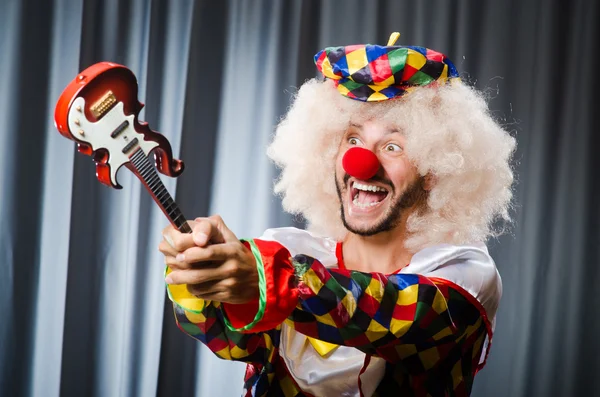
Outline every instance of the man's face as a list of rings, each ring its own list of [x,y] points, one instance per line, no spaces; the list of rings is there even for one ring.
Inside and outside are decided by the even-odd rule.
[[[342,220],[346,229],[356,234],[368,236],[393,229],[398,226],[403,215],[426,201],[427,193],[423,188],[423,178],[419,176],[417,170],[409,161],[404,152],[404,136],[393,125],[373,119],[362,124],[352,123],[345,133],[336,157],[336,186],[341,205]],[[368,180],[360,180],[347,174],[342,165],[342,159],[347,150],[356,146],[361,147],[372,151],[378,158],[381,166],[377,174]]]

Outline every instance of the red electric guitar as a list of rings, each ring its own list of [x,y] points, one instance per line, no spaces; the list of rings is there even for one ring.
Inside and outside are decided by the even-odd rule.
[[[137,100],[138,89],[135,75],[125,66],[107,62],[102,62],[93,65],[81,72],[65,89],[58,100],[55,111],[55,124],[59,132],[67,138],[77,142],[79,152],[92,156],[96,164],[96,175],[100,182],[112,187],[120,189],[116,176],[118,169],[125,164],[141,181],[174,227],[183,233],[191,233],[190,226],[160,179],[156,170],[171,177],[178,177],[184,169],[183,162],[173,158],[171,147],[167,139],[159,133],[151,130],[147,123],[139,122],[138,115],[144,105]],[[153,154],[155,166],[148,159]]]

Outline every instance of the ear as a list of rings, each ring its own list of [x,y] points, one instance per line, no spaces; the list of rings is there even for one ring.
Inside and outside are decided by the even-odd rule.
[[[438,180],[437,176],[434,175],[430,173],[429,173],[424,176],[423,185],[423,189],[427,191],[431,191],[436,184]]]

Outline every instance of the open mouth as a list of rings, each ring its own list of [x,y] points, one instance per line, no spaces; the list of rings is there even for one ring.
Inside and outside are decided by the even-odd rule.
[[[387,189],[377,185],[371,184],[365,182],[353,181],[350,189],[353,205],[361,209],[365,209],[374,207],[381,203],[388,195],[389,193]]]

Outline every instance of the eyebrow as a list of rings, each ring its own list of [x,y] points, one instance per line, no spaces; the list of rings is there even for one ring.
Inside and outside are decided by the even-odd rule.
[[[395,134],[393,133],[398,133],[404,136],[404,135],[400,128],[390,128],[389,130],[388,128],[384,134],[384,135]],[[364,125],[353,122],[350,122],[350,126],[362,130]]]

